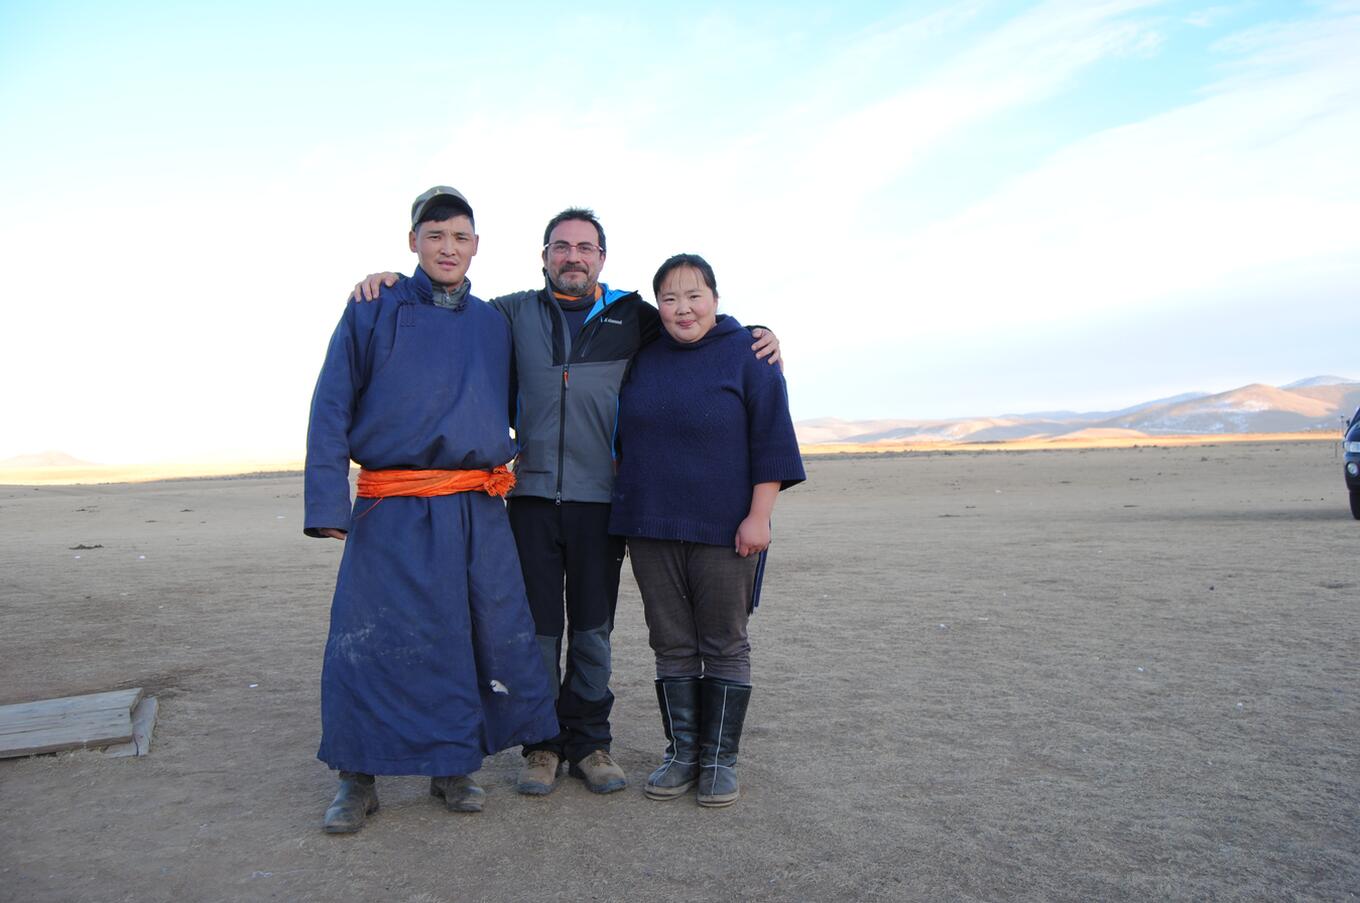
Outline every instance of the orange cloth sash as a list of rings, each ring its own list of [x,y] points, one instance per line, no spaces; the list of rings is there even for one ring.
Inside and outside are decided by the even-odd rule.
[[[422,497],[442,496],[471,491],[481,491],[494,496],[505,497],[515,484],[515,476],[503,464],[490,471],[478,470],[377,470],[361,469],[358,476],[357,497],[379,499],[393,496]]]

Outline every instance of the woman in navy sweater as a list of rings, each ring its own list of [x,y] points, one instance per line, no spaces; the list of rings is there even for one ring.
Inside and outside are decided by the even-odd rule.
[[[641,350],[620,393],[619,430],[620,463],[612,503],[610,532],[626,536],[656,659],[658,701],[668,744],[662,764],[650,777],[644,792],[652,799],[673,799],[698,783],[698,802],[704,806],[726,806],[738,799],[739,787],[734,767],[752,682],[747,621],[758,595],[766,548],[770,542],[770,517],[778,492],[805,479],[780,370],[750,355],[750,334],[732,317],[717,313],[718,296],[712,267],[698,255],[680,254],[665,261],[652,281],[664,330],[660,339]]]

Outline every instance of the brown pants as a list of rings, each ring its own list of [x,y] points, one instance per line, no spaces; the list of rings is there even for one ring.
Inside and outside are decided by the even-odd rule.
[[[744,684],[751,683],[750,644],[747,631],[748,609],[754,587],[758,556],[739,557],[732,548],[678,541],[629,538],[628,543],[633,571],[642,594],[650,644],[655,654],[657,678],[677,678],[707,676]]]

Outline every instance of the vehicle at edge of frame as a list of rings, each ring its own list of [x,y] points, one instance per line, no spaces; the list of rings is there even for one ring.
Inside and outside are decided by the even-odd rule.
[[[1350,510],[1355,519],[1360,520],[1360,407],[1346,425],[1343,442],[1344,456],[1344,471],[1346,484],[1349,491]]]

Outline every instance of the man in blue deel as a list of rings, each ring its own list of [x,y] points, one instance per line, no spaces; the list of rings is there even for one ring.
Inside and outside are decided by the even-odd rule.
[[[472,209],[461,192],[437,185],[413,203],[409,244],[420,263],[414,274],[374,304],[348,305],[331,341],[312,401],[305,478],[305,533],[346,541],[335,590],[321,682],[322,734],[318,758],[340,773],[339,791],[324,818],[327,833],[354,833],[378,807],[375,774],[430,775],[432,792],[452,811],[478,812],[485,794],[470,777],[493,752],[557,735],[553,687],[542,664],[504,501],[515,479],[504,466],[516,452],[509,434],[510,327],[502,315],[471,294],[465,274],[478,245]],[[350,459],[360,464],[357,498],[351,507],[348,474]]]

